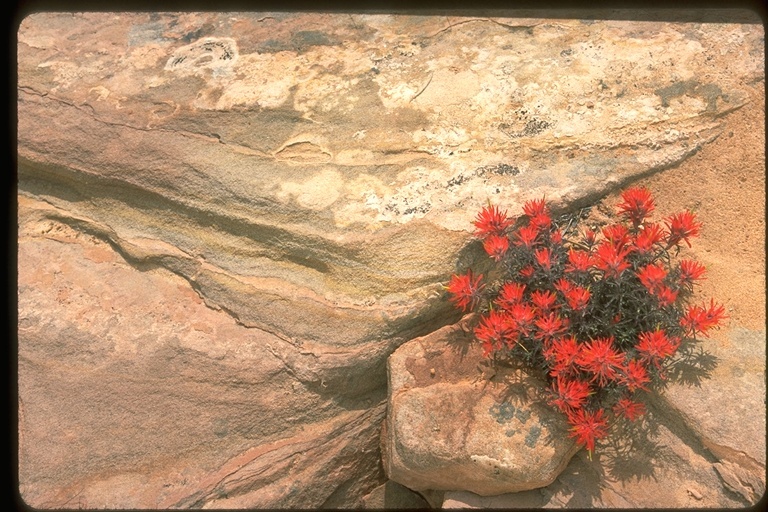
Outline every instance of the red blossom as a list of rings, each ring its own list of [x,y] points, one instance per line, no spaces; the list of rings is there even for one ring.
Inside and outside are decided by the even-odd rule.
[[[551,233],[550,236],[550,240],[553,244],[558,245],[562,244],[563,239],[563,235],[561,229],[557,229]]]
[[[650,252],[654,245],[659,244],[665,237],[665,233],[662,227],[657,223],[651,223],[643,225],[643,226],[636,235],[634,243],[636,250],[642,253],[646,253]]]
[[[581,250],[570,248],[568,254],[568,263],[565,268],[565,272],[586,272],[589,268],[591,264],[591,259],[589,253]]]
[[[635,402],[627,398],[622,398],[614,405],[613,409],[614,413],[620,416],[623,416],[632,421],[642,416],[645,412],[645,407],[643,403]]]
[[[626,190],[622,193],[623,202],[617,206],[618,213],[629,218],[635,227],[639,226],[643,221],[654,209],[654,202],[651,193],[647,188],[641,187],[633,187]]]
[[[603,242],[599,244],[595,255],[592,260],[595,267],[604,272],[606,277],[616,277],[620,276],[622,272],[631,266],[625,259],[631,251],[631,248],[618,248],[615,244]]]
[[[554,284],[555,289],[559,291],[564,294],[565,294],[576,285],[565,278],[559,278]]]
[[[652,363],[655,367],[659,368],[662,360],[674,354],[679,346],[681,339],[674,337],[670,338],[661,328],[654,331],[640,333],[638,337],[639,341],[636,348],[641,358],[641,360]]]
[[[516,304],[522,302],[525,285],[513,282],[508,282],[503,285],[495,302],[499,307],[505,310],[509,310]]]
[[[590,387],[587,382],[581,380],[565,379],[559,377],[553,381],[552,386],[553,398],[550,402],[558,407],[564,413],[569,414],[582,407],[591,393]]]
[[[485,285],[481,282],[482,274],[478,275],[477,277],[473,277],[471,269],[465,275],[453,275],[447,287],[448,292],[452,295],[450,299],[456,306],[464,311],[470,310],[474,308],[480,299],[480,295]]]
[[[554,312],[550,312],[549,314],[540,316],[535,322],[535,326],[537,327],[538,337],[544,340],[549,340],[562,334],[568,327],[569,323]]]
[[[487,254],[496,261],[499,262],[509,248],[509,241],[507,237],[502,235],[492,234],[487,236],[483,243],[483,246]]]
[[[670,247],[677,245],[680,241],[685,241],[689,248],[691,246],[689,239],[690,238],[698,235],[702,224],[696,221],[696,215],[689,211],[671,215],[665,222],[669,231],[667,246]]]
[[[570,437],[575,437],[578,443],[585,445],[590,455],[594,450],[594,444],[596,440],[604,437],[608,434],[607,426],[607,422],[604,416],[604,409],[599,409],[596,411],[590,412],[583,409],[578,409],[568,414],[568,421],[572,425]]]
[[[667,274],[665,269],[661,265],[655,264],[649,264],[641,269],[636,274],[640,280],[640,281],[646,288],[649,292],[653,293],[661,286],[662,286]]]
[[[646,390],[645,384],[651,382],[646,368],[641,361],[633,359],[629,361],[624,369],[624,375],[620,380],[626,385],[630,392],[634,392],[638,389]]]
[[[715,303],[712,298],[708,307],[694,305],[688,308],[679,324],[685,329],[688,334],[693,336],[698,332],[708,337],[707,331],[717,326],[726,318],[724,305]]]
[[[545,213],[539,213],[529,218],[530,225],[535,227],[539,232],[543,232],[549,229],[551,225],[551,219],[549,215]]]
[[[622,224],[613,224],[603,228],[602,231],[603,236],[613,245],[619,249],[622,248],[630,242],[630,238],[628,228]]]
[[[580,351],[580,346],[574,336],[567,336],[553,340],[547,348],[543,352],[544,357],[551,363],[552,368],[549,373],[551,377],[567,376],[577,372],[576,361]]]
[[[694,281],[702,279],[706,269],[702,264],[696,261],[684,259],[680,261],[680,280],[682,284],[692,285]]]
[[[564,294],[570,308],[576,311],[580,311],[586,308],[591,295],[589,289],[580,286],[576,286]]]
[[[589,228],[588,228],[584,230],[583,235],[585,241],[588,246],[590,247],[594,245],[596,241],[596,235],[595,231]]]
[[[673,304],[676,300],[678,295],[678,291],[674,290],[667,286],[662,284],[655,290],[653,294],[658,299],[660,306],[669,306]]]
[[[546,290],[536,290],[532,292],[530,298],[532,303],[537,307],[539,311],[544,312],[548,311],[554,307],[557,299],[556,295],[550,291]]]
[[[500,349],[504,346],[512,348],[517,340],[517,333],[508,315],[504,312],[500,312],[493,310],[486,316],[482,317],[480,323],[475,329],[475,335],[477,339],[483,343],[486,355],[491,352]]]
[[[536,227],[532,225],[528,225],[521,228],[516,232],[515,237],[515,244],[519,246],[522,245],[528,248],[532,248],[537,238],[539,233]]]
[[[551,270],[551,252],[549,248],[545,247],[538,248],[534,252],[534,256],[538,265],[547,271]]]
[[[523,210],[525,215],[529,217],[534,217],[538,215],[547,215],[549,211],[544,198],[534,200],[528,200],[523,206]]]
[[[499,235],[503,235],[506,228],[507,228],[514,222],[506,217],[506,211],[502,212],[496,206],[490,205],[483,208],[476,218],[474,222],[476,229],[476,234],[481,237],[485,237],[492,234]]]
[[[535,316],[535,311],[533,307],[525,303],[518,303],[513,306],[509,312],[510,317],[513,321],[513,325],[524,335],[528,335],[533,327]]]
[[[519,272],[520,276],[527,279],[533,276],[533,275],[535,271],[534,267],[531,265],[526,265],[526,266],[522,268]]]
[[[624,356],[613,347],[614,339],[611,335],[611,337],[598,337],[582,345],[579,356],[576,361],[578,365],[586,371],[592,374],[591,381],[597,381],[598,385],[605,386],[607,382],[617,380],[619,373],[623,366]]]

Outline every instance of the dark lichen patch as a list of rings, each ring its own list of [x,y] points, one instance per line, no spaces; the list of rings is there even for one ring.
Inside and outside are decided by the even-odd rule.
[[[524,424],[527,422],[531,415],[531,410],[517,409],[516,414],[515,412],[515,417]]]
[[[541,434],[541,427],[537,425],[533,425],[530,429],[524,441],[525,445],[529,448],[534,448]]]
[[[516,410],[515,406],[507,402],[503,402],[500,404],[496,404],[492,406],[489,410],[489,412],[494,419],[500,424],[508,422],[514,418]]]
[[[520,170],[518,167],[504,163],[501,163],[496,165],[490,166],[485,166],[477,168],[474,172],[475,176],[481,177],[489,173],[505,176],[508,175],[515,176],[519,174]]]
[[[685,95],[701,97],[706,103],[706,112],[715,112],[717,109],[717,99],[722,97],[724,100],[728,100],[723,94],[722,89],[715,84],[710,83],[706,84],[701,84],[697,79],[692,79],[684,81],[677,82],[668,86],[657,89],[653,92],[659,96],[663,107],[669,107],[670,100]]]

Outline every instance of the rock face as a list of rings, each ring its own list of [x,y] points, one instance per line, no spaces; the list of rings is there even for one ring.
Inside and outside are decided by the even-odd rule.
[[[457,320],[439,286],[480,254],[467,235],[477,208],[491,200],[515,210],[526,200],[544,194],[561,208],[581,204],[624,181],[674,164],[699,150],[722,133],[724,115],[744,105],[764,75],[761,25],[543,19],[516,16],[476,17],[293,13],[39,13],[22,20],[18,33],[19,343],[19,470],[21,495],[30,506],[111,508],[355,506],[384,479],[378,460],[377,426],[384,413],[387,356],[404,342]]]
[[[483,357],[481,348],[466,332],[471,332],[466,319],[459,324],[443,328],[431,334],[404,344],[391,355],[388,361],[389,391],[386,426],[383,442],[384,466],[388,477],[414,490],[467,490],[485,496],[545,487],[556,478],[579,448],[568,435],[565,417],[546,405],[541,396],[545,384],[529,375],[510,368],[491,369]]]

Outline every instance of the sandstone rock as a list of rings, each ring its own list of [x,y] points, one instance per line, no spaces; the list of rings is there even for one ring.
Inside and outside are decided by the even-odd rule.
[[[743,507],[745,503],[722,478],[718,464],[713,462],[712,457],[691,431],[678,428],[665,412],[649,406],[650,424],[644,425],[650,432],[647,438],[638,437],[631,447],[623,442],[598,446],[591,461],[584,450],[577,454],[552,484],[540,489],[486,497],[467,492],[447,492],[441,508],[492,508],[515,509],[554,508],[615,508],[619,509],[640,508],[674,509],[679,508],[728,508]],[[735,486],[745,493],[752,489],[743,485],[737,476],[726,473]]]
[[[370,494],[363,498],[364,508],[369,509],[424,509],[429,507],[427,501],[418,494],[403,486],[393,481],[388,481],[383,484],[372,491]]]
[[[491,199],[514,210],[527,199],[544,194],[562,208],[584,201],[624,181],[678,162],[719,135],[725,115],[741,106],[763,75],[763,32],[759,24],[601,21],[499,17],[462,17],[296,13],[37,13],[23,20],[18,32],[19,336],[20,486],[26,502],[39,507],[306,506],[353,506],[382,480],[373,437],[386,382],[385,359],[400,344],[458,319],[439,290],[452,271],[475,261],[479,252],[467,237],[476,209]],[[276,466],[266,482],[257,468],[218,488],[210,477],[245,454],[257,454],[250,468]],[[268,458],[303,445],[302,428],[318,451],[289,467]],[[295,472],[303,474],[300,487],[293,488]]]
[[[765,399],[765,331],[755,331],[737,327],[726,332],[718,332],[710,339],[700,341],[703,350],[716,360],[716,364],[708,377],[689,382],[672,385],[660,399],[663,406],[675,409],[680,415],[678,421],[692,429],[709,451],[722,461],[729,461],[740,466],[744,472],[751,473],[754,480],[762,480],[763,490],[765,485],[766,444]],[[763,493],[756,490],[750,495],[753,501]],[[719,403],[722,407],[712,408],[711,403]]]
[[[102,508],[253,507],[357,506],[380,474],[379,425],[384,416],[383,390],[358,396],[365,408],[354,410],[341,397],[332,402],[300,382],[274,353],[284,341],[272,334],[238,325],[228,314],[208,308],[184,280],[161,268],[135,270],[105,243],[54,223],[37,224],[25,216],[19,246],[19,470],[21,498],[40,507]],[[33,236],[33,225],[46,235]]]
[[[415,490],[468,490],[484,496],[543,487],[552,482],[579,448],[568,435],[565,419],[541,400],[542,382],[518,370],[499,367],[489,381],[481,371],[486,365],[481,348],[467,335],[468,323],[466,318],[461,324],[443,328],[431,334],[404,344],[391,355],[388,362],[389,391],[384,454],[384,465],[389,478]]]

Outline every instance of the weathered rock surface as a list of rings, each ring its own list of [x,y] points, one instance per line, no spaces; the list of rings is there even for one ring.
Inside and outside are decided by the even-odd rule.
[[[445,327],[424,337],[405,343],[390,356],[388,361],[389,391],[383,453],[385,470],[389,478],[415,490],[466,490],[486,496],[538,488],[551,484],[580,447],[568,436],[566,419],[542,400],[543,382],[519,370],[500,367],[492,370],[482,355],[482,349],[467,332],[471,332],[466,319],[458,324]]]
[[[382,392],[359,396],[361,407],[353,408],[340,396],[333,400],[295,378],[275,353],[284,341],[272,334],[238,325],[229,315],[208,308],[184,280],[159,267],[139,272],[102,241],[48,221],[40,223],[24,214],[19,246],[19,472],[22,498],[41,507],[173,508],[178,507],[303,507],[307,504],[355,507],[360,496],[371,489],[379,469],[379,425],[385,414]],[[33,207],[22,197],[23,213]]]
[[[400,344],[458,319],[440,293],[439,283],[479,254],[466,235],[477,208],[492,199],[515,210],[524,200],[544,194],[561,207],[585,200],[632,177],[671,165],[692,154],[721,133],[724,115],[743,105],[763,76],[763,28],[757,25],[543,19],[296,13],[38,13],[23,20],[18,35],[19,331],[20,484],[23,498],[33,507],[352,506],[381,482],[375,426],[383,414],[386,357]]]
[[[755,331],[738,327],[712,340],[704,340],[706,352],[715,357],[717,364],[709,378],[703,379],[696,385],[673,385],[659,400],[659,405],[678,412],[676,420],[694,431],[703,444],[721,462],[715,463],[715,468],[729,488],[738,493],[749,503],[756,503],[765,493],[766,460],[765,385],[765,352],[766,342],[765,331]],[[726,339],[728,344],[719,343],[716,339]],[[711,407],[713,403],[723,405],[716,408]]]
[[[428,502],[417,493],[395,482],[390,480],[376,488],[368,495],[363,498],[363,504],[365,509],[425,509],[429,508]]]
[[[658,409],[651,406],[643,426],[649,433],[648,437],[637,436],[631,446],[626,441],[600,445],[590,461],[585,451],[579,452],[551,485],[540,489],[489,497],[485,497],[467,492],[447,492],[441,508],[502,508],[506,509],[563,508],[669,508],[742,508],[746,503],[756,504],[760,495],[749,500],[735,492],[733,486],[742,486],[741,481],[749,477],[754,486],[755,476],[735,475],[741,466],[724,467],[690,430],[680,426],[669,414],[670,409]]]

